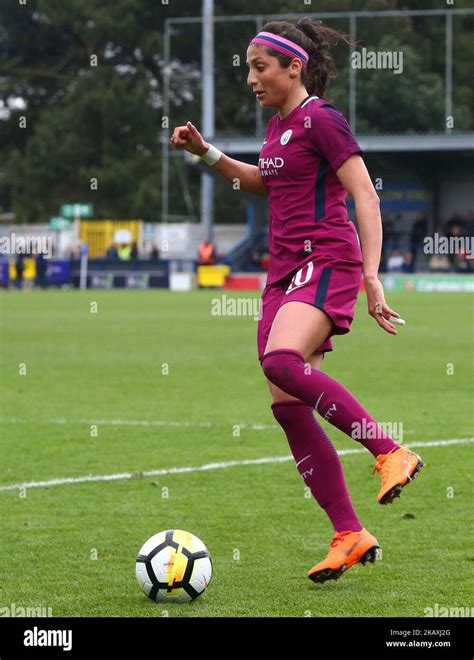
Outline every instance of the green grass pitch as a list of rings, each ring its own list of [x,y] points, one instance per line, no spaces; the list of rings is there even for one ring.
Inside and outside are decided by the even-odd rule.
[[[270,397],[256,355],[256,321],[250,316],[212,316],[211,305],[222,292],[116,291],[46,291],[0,293],[2,397],[1,486],[61,478],[134,473],[133,478],[0,491],[2,517],[0,607],[51,607],[53,616],[293,616],[422,616],[429,606],[472,606],[474,553],[470,526],[472,462],[472,444],[418,447],[427,467],[392,506],[381,507],[376,500],[380,478],[372,476],[373,458],[366,452],[341,456],[352,496],[364,525],[378,538],[383,550],[382,562],[353,568],[338,581],[316,586],[305,577],[308,569],[326,555],[333,528],[312,498],[305,497],[304,485],[292,460],[144,477],[142,471],[290,455],[286,440],[271,414]],[[324,360],[324,369],[347,386],[379,421],[403,423],[404,443],[472,438],[472,300],[469,294],[420,294],[409,292],[386,296],[389,303],[408,322],[395,338],[388,335],[367,315],[365,297],[361,295],[350,335],[335,338],[335,351]],[[139,589],[134,576],[135,557],[145,539],[168,527],[189,530],[204,540],[211,553],[215,572],[207,592],[193,603],[167,606],[150,602]],[[329,425],[324,424],[339,450],[361,446]]]

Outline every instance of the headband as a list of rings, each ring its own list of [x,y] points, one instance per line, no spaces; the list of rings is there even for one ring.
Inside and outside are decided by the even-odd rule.
[[[261,44],[271,48],[283,54],[293,58],[295,57],[301,60],[303,67],[307,66],[309,59],[308,53],[300,46],[294,42],[278,35],[265,31],[261,31],[251,40],[250,44]]]

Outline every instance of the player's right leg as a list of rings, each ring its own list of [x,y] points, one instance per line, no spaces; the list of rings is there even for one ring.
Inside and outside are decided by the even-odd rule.
[[[329,579],[336,579],[348,568],[358,562],[364,563],[366,559],[373,560],[379,544],[363,527],[354,509],[346,484],[339,456],[324,430],[315,418],[313,407],[286,392],[268,380],[273,401],[272,412],[285,432],[298,469],[304,481],[319,505],[323,508],[333,524],[335,533],[328,555],[325,560],[310,570],[308,575],[313,581],[323,582]],[[262,297],[262,313],[259,322],[257,340],[259,357],[263,356],[274,319],[285,295],[288,282],[281,285],[272,285],[266,288]],[[324,352],[332,350],[332,344],[326,328],[322,330],[320,342],[316,351],[305,351],[305,358],[312,369],[320,369]],[[294,325],[290,331],[294,338]]]
[[[331,579],[337,579],[346,571],[354,565],[358,563],[365,565],[368,560],[372,564],[380,555],[380,547],[376,538],[364,528],[359,531],[350,531],[336,532],[330,545],[330,549],[325,559],[314,566],[308,573],[308,577],[314,582],[321,583]]]
[[[316,419],[312,407],[289,395],[269,381],[268,382],[273,399],[272,410],[275,417],[285,432],[298,469],[305,483],[318,503],[328,516],[332,523],[335,531],[328,555],[308,572],[308,577],[315,582],[323,583],[327,580],[339,578],[344,572],[357,563],[373,562],[378,555],[380,548],[377,541],[362,525],[355,511],[348,491],[339,457],[329,438]],[[307,360],[313,369],[320,368],[323,355],[322,351],[317,351]],[[320,348],[328,347],[326,342]]]

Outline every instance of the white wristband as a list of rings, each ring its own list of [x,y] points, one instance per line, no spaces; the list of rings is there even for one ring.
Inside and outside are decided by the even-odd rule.
[[[211,144],[207,151],[201,158],[205,163],[211,166],[218,162],[218,161],[222,155],[221,151],[212,145]]]

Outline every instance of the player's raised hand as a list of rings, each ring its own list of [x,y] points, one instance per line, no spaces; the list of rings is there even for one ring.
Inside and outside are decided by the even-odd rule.
[[[189,121],[188,121],[186,125],[177,127],[174,130],[170,142],[173,148],[178,149],[183,149],[193,154],[200,156],[204,155],[209,148],[210,145],[204,141],[201,135],[195,126]]]
[[[382,283],[377,279],[365,281],[365,286],[368,305],[368,312],[386,332],[396,335],[397,331],[396,329],[388,320],[390,316],[397,318],[401,316],[389,307],[385,300]]]

